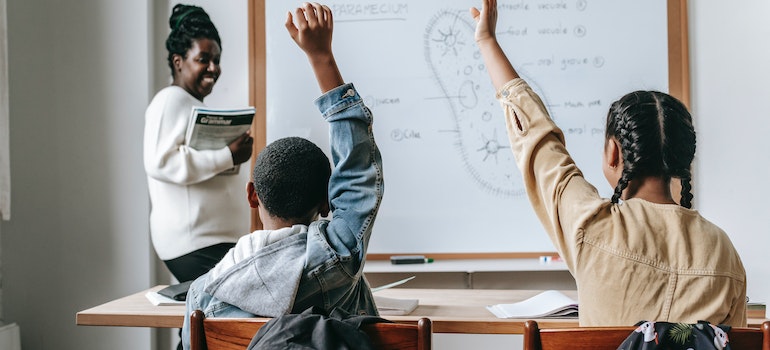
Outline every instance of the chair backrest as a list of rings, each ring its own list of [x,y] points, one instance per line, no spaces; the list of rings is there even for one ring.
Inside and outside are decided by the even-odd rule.
[[[586,327],[564,328],[540,329],[536,321],[530,320],[525,322],[524,339],[524,350],[556,350],[560,349],[583,350],[614,350],[638,327]],[[728,334],[729,341],[732,349],[743,349],[770,350],[770,321],[765,321],[760,329],[733,327]]]
[[[261,327],[267,323],[267,319],[239,318],[206,318],[201,310],[195,310],[191,316],[191,350],[245,350],[250,343],[253,337]],[[362,326],[362,330],[367,334],[377,350],[430,350],[432,346],[432,324],[429,318],[421,318],[414,324],[390,323],[378,323]]]

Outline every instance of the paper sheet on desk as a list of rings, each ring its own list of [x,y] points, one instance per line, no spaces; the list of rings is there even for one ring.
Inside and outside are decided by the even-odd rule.
[[[185,301],[178,301],[159,294],[156,292],[150,291],[145,294],[145,296],[153,305],[158,306],[181,305],[185,305]]]

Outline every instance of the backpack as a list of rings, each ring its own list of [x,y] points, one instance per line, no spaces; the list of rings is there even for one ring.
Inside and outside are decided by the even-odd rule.
[[[326,349],[343,350],[348,349],[365,350],[374,349],[367,334],[359,328],[363,325],[381,322],[393,323],[392,322],[375,316],[365,316],[351,315],[340,309],[334,309],[328,314],[320,308],[314,306],[298,314],[288,314],[271,319],[255,334],[247,349],[251,350],[256,349],[263,350],[268,349],[311,349],[322,350]]]
[[[631,333],[618,348],[618,350],[661,350],[665,349],[700,350],[731,350],[727,334],[732,327],[724,325],[715,326],[704,320],[694,324],[661,322],[640,321],[636,330]]]

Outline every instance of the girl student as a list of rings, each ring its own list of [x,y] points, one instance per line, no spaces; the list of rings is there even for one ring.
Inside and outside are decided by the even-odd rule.
[[[497,17],[496,0],[482,0],[481,10],[471,7],[470,12],[476,23],[475,38],[504,112],[511,147],[523,176],[529,199],[546,231],[577,282],[580,309],[579,321],[582,326],[632,325],[641,320],[695,323],[700,320],[735,326],[746,326],[746,275],[739,256],[725,232],[691,208],[690,169],[695,150],[695,134],[690,114],[682,103],[665,93],[650,91],[632,91],[611,105],[607,118],[602,164],[606,179],[615,190],[611,199],[601,198],[595,188],[585,180],[566,149],[563,133],[552,121],[541,100],[518,74],[499,45],[495,35]],[[681,202],[675,202],[670,190],[671,178],[682,179]]]

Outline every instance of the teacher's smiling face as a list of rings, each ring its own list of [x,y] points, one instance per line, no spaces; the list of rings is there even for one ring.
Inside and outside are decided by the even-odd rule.
[[[175,72],[173,84],[181,87],[197,99],[202,101],[204,97],[210,94],[221,73],[220,63],[221,51],[220,47],[216,41],[202,37],[201,39],[193,40],[191,48],[187,50],[185,57],[178,55],[174,55],[173,60]]]

